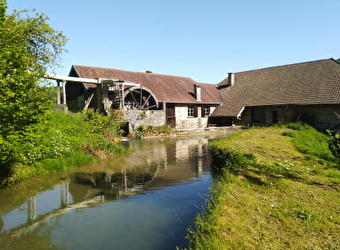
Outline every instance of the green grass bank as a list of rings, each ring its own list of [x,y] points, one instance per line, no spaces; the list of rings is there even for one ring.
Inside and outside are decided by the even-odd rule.
[[[127,153],[127,149],[120,146],[116,143],[122,134],[124,125],[120,121],[119,114],[115,114],[108,116],[104,116],[91,110],[84,113],[68,113],[53,111],[49,112],[40,123],[34,124],[28,127],[20,133],[16,132],[11,134],[5,138],[0,136],[0,187],[11,185],[19,181],[33,176],[53,173],[100,160],[111,154],[122,154]]]
[[[212,140],[211,146],[216,174],[207,206],[204,212],[198,215],[195,222],[195,229],[189,229],[190,249],[286,249],[340,249],[340,170],[338,158],[334,157],[329,148],[330,137],[317,131],[308,125],[298,124],[291,124],[287,126],[249,129],[236,132],[227,138]]]

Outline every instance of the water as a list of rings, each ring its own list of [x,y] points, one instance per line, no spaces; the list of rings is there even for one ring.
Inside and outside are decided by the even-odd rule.
[[[134,152],[127,156],[112,157],[98,164],[80,167],[69,172],[61,173],[56,176],[45,176],[28,180],[6,190],[0,190],[0,249],[45,249],[130,249],[174,249],[178,246],[187,247],[187,242],[185,238],[187,227],[193,225],[194,218],[204,204],[211,178],[210,171],[211,159],[207,151],[209,136],[184,137],[175,139],[158,139],[132,140],[122,143]]]

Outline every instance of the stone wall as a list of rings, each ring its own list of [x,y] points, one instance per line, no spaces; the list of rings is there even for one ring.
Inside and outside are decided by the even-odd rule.
[[[124,113],[124,119],[129,122],[132,127],[135,128],[139,127],[141,125],[146,126],[150,125],[155,126],[160,126],[165,125],[166,121],[165,116],[165,112],[162,110],[125,110]]]
[[[274,106],[264,107],[264,116],[265,124],[256,124],[259,125],[263,125],[267,126],[275,123],[282,124],[293,122],[301,121],[309,124],[321,130],[331,128],[335,126],[340,123],[340,105],[316,105],[312,106]],[[237,124],[248,125],[252,125],[251,108],[246,108],[242,114],[241,119],[235,123]],[[274,112],[276,112],[277,118],[277,122],[273,121]]]
[[[132,128],[136,128],[141,125],[146,126],[150,125],[155,126],[159,126],[166,125],[166,119],[164,110],[124,110],[124,116],[125,120],[129,122]],[[188,106],[175,106],[176,125],[176,129],[197,129],[204,128],[208,127],[208,117],[201,117],[201,107],[198,108],[198,117],[188,117]],[[215,108],[215,107],[211,107],[211,114]]]

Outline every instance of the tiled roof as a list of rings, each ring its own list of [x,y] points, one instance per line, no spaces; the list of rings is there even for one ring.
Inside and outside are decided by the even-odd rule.
[[[223,104],[215,110],[212,116],[216,117],[221,116],[238,116],[243,107],[275,105],[310,105],[333,104],[340,104],[340,67],[339,63],[332,59],[325,59],[316,61],[266,68],[236,73],[234,75],[234,85],[230,87],[227,86],[228,82],[228,77],[218,84]]]
[[[80,78],[112,78],[131,82],[138,83],[152,91],[158,101],[174,102],[179,103],[220,103],[219,94],[215,84],[199,83],[187,77],[183,77],[159,74],[128,71],[106,68],[85,66],[73,65],[73,69],[71,71],[75,70]],[[201,86],[201,101],[197,101],[193,94],[195,84]]]

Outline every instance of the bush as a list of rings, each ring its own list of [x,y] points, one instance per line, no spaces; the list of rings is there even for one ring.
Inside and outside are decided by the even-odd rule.
[[[84,116],[85,121],[87,121],[92,128],[92,132],[94,133],[98,133],[103,135],[105,139],[110,140],[112,140],[117,137],[121,136],[124,132],[122,128],[124,127],[126,123],[124,122],[119,122],[121,119],[121,115],[118,111],[114,112],[109,115],[105,116],[97,112],[92,109],[88,109]]]
[[[166,125],[158,126],[154,126],[150,125],[146,127],[144,125],[140,125],[135,131],[136,137],[140,138],[144,136],[163,135],[168,135],[172,132],[172,128]]]
[[[331,138],[329,141],[329,147],[335,157],[340,158],[340,134],[335,133],[331,131],[327,131]]]

